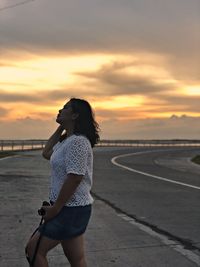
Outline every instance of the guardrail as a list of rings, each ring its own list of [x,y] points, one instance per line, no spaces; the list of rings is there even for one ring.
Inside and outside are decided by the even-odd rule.
[[[107,146],[126,146],[139,147],[162,146],[187,146],[200,147],[200,140],[183,140],[179,139],[181,140],[101,140],[97,146],[102,146],[100,147]],[[0,151],[10,151],[33,150],[40,149],[44,148],[45,144],[46,144],[47,140],[0,140]]]
[[[0,150],[3,151],[13,151],[30,150],[41,149],[45,146],[46,140],[0,140]]]
[[[155,146],[195,146],[200,146],[200,140],[184,140],[178,139],[176,140],[103,140],[97,145],[100,146],[130,146],[141,147],[146,146],[144,147]]]

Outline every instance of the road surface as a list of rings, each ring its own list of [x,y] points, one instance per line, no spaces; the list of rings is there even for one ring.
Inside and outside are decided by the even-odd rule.
[[[157,148],[100,147],[94,149],[94,182],[92,192],[95,198],[91,220],[86,235],[86,251],[88,262],[88,267],[110,267],[189,267],[200,266],[200,174],[200,166],[190,162],[191,157],[200,153],[200,149],[163,147]],[[24,247],[27,239],[39,222],[37,211],[43,199],[48,199],[48,193],[49,161],[42,158],[41,151],[29,151],[25,152],[18,152],[16,157],[12,157],[0,160],[0,205],[1,209],[0,214],[1,238],[0,249],[0,267],[21,267],[28,266],[24,256]],[[69,266],[59,246],[48,255],[49,266]]]

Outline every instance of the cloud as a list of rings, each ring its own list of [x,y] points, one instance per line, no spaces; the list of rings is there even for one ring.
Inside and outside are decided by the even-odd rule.
[[[12,93],[5,91],[1,90],[0,93],[0,101],[5,103],[7,102],[11,103],[16,102],[40,102],[40,95],[27,93]]]
[[[100,123],[101,133],[101,139],[169,139],[199,139],[200,133],[200,117],[195,117],[183,115],[181,116],[171,116],[170,118],[160,119],[144,119],[126,120],[122,121],[117,119],[117,118],[104,121]],[[49,138],[58,126],[54,119],[50,119],[44,118],[44,120],[38,119],[34,119],[29,116],[24,118],[13,121],[7,121],[1,122],[1,134],[0,139],[13,139],[13,131],[15,135],[14,139],[45,139]]]
[[[148,99],[149,104],[158,101],[158,105],[163,106],[164,110],[166,112],[170,110],[172,113],[177,111],[181,111],[186,113],[189,112],[199,113],[200,112],[200,108],[199,104],[200,100],[200,96],[186,96],[179,94],[178,96],[177,94],[171,95],[166,95],[168,94],[161,95],[157,94],[155,97],[155,99],[151,98]]]
[[[1,117],[7,115],[8,114],[8,110],[2,107],[0,107],[0,115]]]
[[[119,139],[199,139],[200,133],[200,117],[192,117],[183,116],[179,117],[174,117],[163,119],[146,119],[127,121],[110,120],[101,123],[102,134],[102,138]]]
[[[30,117],[25,117],[27,118],[20,119],[13,121],[5,121],[1,122],[1,134],[0,139],[47,139],[55,130],[58,125],[52,120],[51,119],[47,120],[48,119],[42,120],[38,119],[34,119]],[[13,137],[13,133],[15,133],[14,135]]]
[[[151,65],[152,63],[150,59],[144,60],[141,62],[132,59],[128,61],[114,61],[103,65],[93,72],[75,72],[74,75],[78,76],[73,86],[63,85],[60,88],[52,90],[40,90],[29,92],[8,92],[4,90],[0,90],[0,98],[3,103],[13,103],[17,102],[26,103],[37,105],[57,105],[68,100],[72,97],[84,98],[93,102],[100,101],[112,101],[117,97],[125,96],[133,99],[138,96],[144,96],[144,102],[142,106],[137,107],[137,112],[135,111],[135,107],[133,106],[132,110],[122,110],[115,108],[116,117],[120,111],[121,117],[125,118],[130,116],[130,113],[135,114],[140,117],[142,116],[149,117],[150,113],[152,117],[156,113],[161,113],[168,112],[172,113],[179,112],[194,113],[200,111],[199,104],[200,96],[194,96],[184,95],[178,90],[181,85],[177,81],[169,82],[170,76],[157,66],[157,68]],[[153,71],[150,76],[145,69]],[[19,90],[22,84],[18,83]],[[10,86],[14,83],[10,82]],[[1,83],[1,87],[5,84]]]
[[[164,82],[160,83],[144,74],[133,73],[131,74],[127,72],[126,68],[134,67],[143,69],[145,67],[142,63],[137,63],[135,67],[134,61],[133,63],[127,62],[128,63],[122,62],[116,62],[102,66],[99,70],[92,72],[80,72],[74,73],[85,78],[92,81],[93,83],[97,82],[101,87],[105,86],[106,90],[100,92],[105,95],[122,95],[147,94],[151,94],[157,92],[167,91],[175,89],[175,85],[171,83]]]
[[[38,90],[31,93],[23,92],[24,93],[9,92],[4,90],[0,90],[0,102],[3,103],[8,103],[15,104],[16,102],[32,104],[36,105],[47,104],[45,105],[52,104],[57,104],[57,102],[66,101],[73,97],[86,98],[92,97],[91,91],[86,89],[78,88],[74,87],[74,88],[69,87],[71,88],[55,89],[50,91],[42,90],[40,91]],[[99,95],[99,94],[94,92],[94,96]]]
[[[198,9],[198,1],[194,0],[188,1],[182,0],[180,5],[180,0],[172,0],[159,2],[155,0],[142,0],[138,1],[128,0],[124,0],[123,3],[119,0],[103,1],[99,5],[99,0],[85,0],[84,2],[80,0],[76,0],[72,2],[63,0],[58,3],[53,0],[48,0],[44,1],[35,1],[35,3],[10,10],[1,14],[1,22],[3,33],[5,43],[12,45],[11,40],[13,41],[13,45],[32,45],[35,47],[51,48],[53,50],[61,49],[68,50],[84,50],[89,45],[88,49],[100,49],[104,48],[111,49],[126,47],[139,47],[149,44],[151,49],[162,50],[178,50],[174,41],[180,39],[184,41],[182,45],[189,44],[189,40],[185,39],[185,34],[187,31],[189,37],[193,37],[197,33],[192,31],[190,27],[197,25],[199,18]],[[3,16],[9,13],[11,18],[8,18]]]
[[[96,109],[96,116],[100,118],[102,122],[113,120],[117,120],[121,122],[123,125],[123,121],[127,121],[139,119],[143,120],[144,119],[160,119],[160,120],[164,119],[163,116],[163,112],[166,117],[165,113],[166,114],[193,114],[197,113],[197,115],[200,111],[199,105],[196,105],[194,110],[192,104],[192,100],[186,105],[179,103],[180,104],[172,103],[159,103],[159,101],[155,99],[151,99],[151,105],[147,104],[141,106],[122,108],[113,109],[99,108]]]
[[[1,90],[0,93],[0,101],[5,103],[6,102],[13,103],[17,102],[26,103],[31,103],[40,105],[40,104],[44,103],[48,104],[49,103],[55,103],[58,101],[70,98],[73,94],[73,89],[67,88],[69,89],[60,89],[48,91],[40,90],[42,91],[36,90],[38,91],[33,91],[32,93],[26,92],[21,93],[9,92]]]
[[[14,83],[13,81],[1,83],[0,98],[1,105],[0,114],[4,118],[11,112],[6,106],[12,107],[17,105],[26,111],[27,105],[32,107],[28,117],[10,122],[1,121],[1,135],[5,137],[15,133],[20,138],[49,136],[54,127],[53,116],[49,110],[64,101],[72,97],[86,98],[93,103],[114,102],[117,97],[123,101],[125,96],[131,100],[138,95],[144,96],[144,104],[134,107],[108,109],[99,105],[95,112],[102,123],[104,137],[112,138],[148,138],[165,137],[174,138],[191,136],[192,137],[199,136],[199,118],[184,116],[165,119],[160,117],[164,115],[196,114],[200,112],[199,101],[200,96],[189,96],[180,93],[182,86],[198,85],[200,81],[199,71],[200,67],[199,0],[170,0],[166,1],[150,0],[101,0],[81,0],[65,1],[45,0],[41,1],[33,1],[29,4],[6,10],[0,14],[0,30],[1,34],[0,47],[1,58],[0,63],[0,68],[20,68],[22,74],[34,69],[31,65],[25,64],[26,72],[21,61],[40,62],[42,67],[35,68],[35,75],[39,70],[42,75],[43,67],[41,57],[50,59],[56,56],[64,58],[85,54],[92,55],[113,55],[114,60],[108,64],[102,65],[99,69],[92,72],[87,71],[74,73],[76,80],[73,85],[56,83],[53,82],[53,90],[44,90],[45,78],[43,82],[40,75],[33,79],[43,89],[24,91],[30,81],[27,74],[25,84],[18,79]],[[9,92],[4,89],[11,88],[17,86],[18,92]],[[1,6],[6,3],[1,1]],[[14,80],[14,76],[10,76]],[[151,118],[155,116],[159,118]]]
[[[95,53],[99,52],[112,53],[121,53],[131,55],[143,52],[163,55],[167,58],[169,67],[175,76],[181,80],[199,82],[198,70],[200,65],[198,58],[200,57],[199,44],[200,46],[199,24],[200,20],[199,13],[199,0],[171,0],[167,1],[147,0],[142,0],[138,1],[134,0],[112,0],[108,1],[90,0],[83,1],[79,0],[70,1],[60,0],[59,2],[52,0],[45,0],[43,1],[35,1],[30,4],[11,9],[1,13],[0,19],[1,31],[1,49],[2,54],[9,51],[18,53],[22,51],[27,54],[40,54],[45,55],[61,54],[70,55],[73,53]]]

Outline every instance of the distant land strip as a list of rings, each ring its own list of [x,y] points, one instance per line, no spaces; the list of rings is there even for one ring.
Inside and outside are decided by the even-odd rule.
[[[174,147],[178,146],[182,147],[185,146],[196,147],[200,147],[200,140],[184,139],[174,139],[152,140],[143,140],[129,139],[131,140],[125,139],[118,140],[108,139],[102,139],[96,146],[100,147],[106,146],[104,147],[115,146],[124,146],[129,147],[127,146],[136,147],[162,147],[166,146],[167,147],[171,146]],[[47,141],[46,139],[28,139],[24,140],[0,140],[0,151],[19,151],[28,150],[43,149]]]

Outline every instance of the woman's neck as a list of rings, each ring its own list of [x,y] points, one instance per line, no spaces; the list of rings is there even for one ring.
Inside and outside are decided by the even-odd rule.
[[[74,129],[66,129],[66,131],[67,137],[68,137],[74,134]]]

